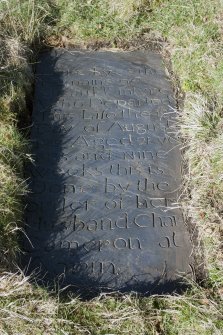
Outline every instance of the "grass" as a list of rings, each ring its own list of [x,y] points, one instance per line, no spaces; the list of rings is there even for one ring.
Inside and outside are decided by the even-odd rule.
[[[143,2],[139,0],[113,1],[100,1],[102,0],[86,1],[78,0],[70,2],[66,0],[56,1],[56,6],[58,14],[54,31],[56,35],[61,34],[66,39],[75,43],[90,42],[98,40],[105,40],[110,41],[115,44],[116,40],[120,40],[124,37],[129,39],[141,30],[140,23],[142,4]]]
[[[0,252],[1,256],[0,291],[0,334],[59,334],[138,334],[168,334],[221,334],[223,329],[222,306],[223,287],[222,254],[223,170],[223,83],[223,47],[222,31],[223,23],[223,5],[221,0],[213,0],[207,5],[206,0],[174,1],[117,0],[61,1],[8,0],[0,2]],[[188,195],[185,206],[194,226],[198,229],[199,241],[203,243],[204,258],[209,274],[205,287],[194,283],[191,289],[181,296],[153,296],[149,298],[142,298],[132,295],[104,295],[85,303],[74,296],[65,300],[59,295],[52,295],[30,283],[26,277],[16,268],[16,255],[19,248],[18,233],[22,228],[23,195],[28,191],[23,176],[23,163],[30,158],[27,137],[29,123],[29,98],[32,94],[33,77],[31,65],[35,60],[38,49],[45,45],[68,46],[68,45],[121,47],[130,46],[144,47],[150,45],[151,41],[159,47],[164,56],[172,65],[171,75],[179,95],[184,92],[184,104],[179,113],[179,122],[182,136],[185,141],[185,159],[187,166],[187,173],[185,177],[185,189]],[[200,251],[199,245],[196,251],[198,255]]]

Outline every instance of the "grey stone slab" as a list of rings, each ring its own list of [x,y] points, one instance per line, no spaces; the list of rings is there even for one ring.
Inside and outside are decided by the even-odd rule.
[[[26,232],[29,239],[24,242],[25,260],[30,272],[39,268],[39,277],[50,283],[59,278],[61,286],[68,285],[84,294],[110,290],[131,291],[146,293],[170,292],[181,288],[181,275],[191,273],[191,245],[181,209],[177,203],[180,192],[181,178],[181,164],[180,143],[176,135],[176,117],[175,102],[170,81],[166,75],[160,55],[147,51],[123,52],[100,51],[96,52],[82,51],[68,51],[57,49],[41,55],[36,74],[35,96],[33,112],[33,124],[31,138],[35,163],[27,168],[27,173],[30,178],[30,192],[26,212]]]

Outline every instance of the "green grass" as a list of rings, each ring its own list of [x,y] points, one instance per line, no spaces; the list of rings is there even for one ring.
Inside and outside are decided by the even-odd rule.
[[[0,290],[0,334],[23,334],[59,335],[70,334],[117,334],[158,335],[221,334],[223,328],[222,309],[223,282],[221,237],[222,233],[223,193],[223,83],[223,40],[222,36],[223,14],[223,3],[219,0],[213,0],[207,4],[206,0],[175,1],[143,0],[91,0],[85,1],[51,0],[9,0],[0,2],[0,253],[1,257]],[[187,198],[184,203],[185,209],[198,230],[199,239],[204,245],[204,256],[209,275],[205,288],[194,283],[191,289],[181,296],[170,296],[139,298],[133,295],[104,295],[85,303],[76,297],[71,297],[66,300],[28,283],[28,279],[16,269],[16,255],[19,247],[18,233],[22,228],[23,197],[27,190],[23,175],[23,166],[25,161],[30,158],[27,136],[29,123],[29,104],[27,98],[31,98],[33,81],[32,66],[39,48],[46,45],[67,46],[78,45],[96,48],[101,46],[118,47],[147,47],[151,42],[159,46],[165,59],[172,64],[172,77],[174,86],[185,94],[184,105],[179,112],[179,122],[181,134],[185,141],[185,159],[188,171],[184,181]],[[195,253],[199,254],[202,250],[198,246]]]
[[[141,1],[128,0],[124,1],[101,1],[102,0],[86,1],[78,0],[70,2],[66,0],[56,1],[57,15],[55,29],[54,28],[55,34],[61,34],[69,39],[75,41],[75,43],[90,42],[97,40],[107,40],[114,44],[123,38],[128,39],[136,35],[141,29],[140,23],[142,15],[141,12],[143,2]]]

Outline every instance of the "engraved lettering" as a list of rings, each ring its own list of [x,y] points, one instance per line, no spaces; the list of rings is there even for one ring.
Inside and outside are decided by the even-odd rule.
[[[181,246],[177,244],[176,241],[176,234],[174,231],[171,237],[167,236],[163,237],[163,241],[161,242],[159,242],[159,246],[162,248],[170,248],[174,246],[175,247],[179,247]]]
[[[153,218],[150,218],[152,217],[146,214],[138,214],[134,219],[134,223],[137,227],[144,228],[148,228],[150,223],[151,221],[152,223]],[[153,212],[152,215],[154,215]]]
[[[177,283],[175,271],[188,272],[189,256],[188,239],[180,206],[177,202],[180,193],[181,161],[176,116],[175,103],[170,83],[161,67],[160,56],[146,51],[139,51],[118,53],[107,51],[95,52],[56,49],[42,55],[37,65],[37,81],[31,130],[32,152],[35,163],[28,166],[30,181],[30,191],[25,214],[25,228],[31,243],[25,242],[26,259],[30,256],[30,271],[42,263],[45,273],[49,272],[49,280],[56,280],[61,276],[63,284],[77,288],[88,287],[92,292],[118,290],[143,290],[152,287],[156,288],[156,278],[161,278],[159,288],[169,280]],[[184,265],[184,253],[186,261]]]

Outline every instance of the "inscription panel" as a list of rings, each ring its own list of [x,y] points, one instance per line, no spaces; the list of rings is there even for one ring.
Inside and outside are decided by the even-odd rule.
[[[105,51],[98,52],[54,50],[41,55],[37,70],[32,132],[31,138],[35,163],[27,167],[27,174],[30,179],[30,192],[25,216],[26,222],[26,233],[28,237],[24,242],[25,261],[30,272],[37,268],[48,282],[60,278],[60,285],[70,285],[81,292],[98,292],[102,290],[138,291],[144,293],[169,292],[180,287],[179,276],[191,273],[191,245],[178,199],[180,192],[181,168],[180,144],[176,130],[176,114],[172,88],[163,68],[160,55],[143,51],[117,53]]]

